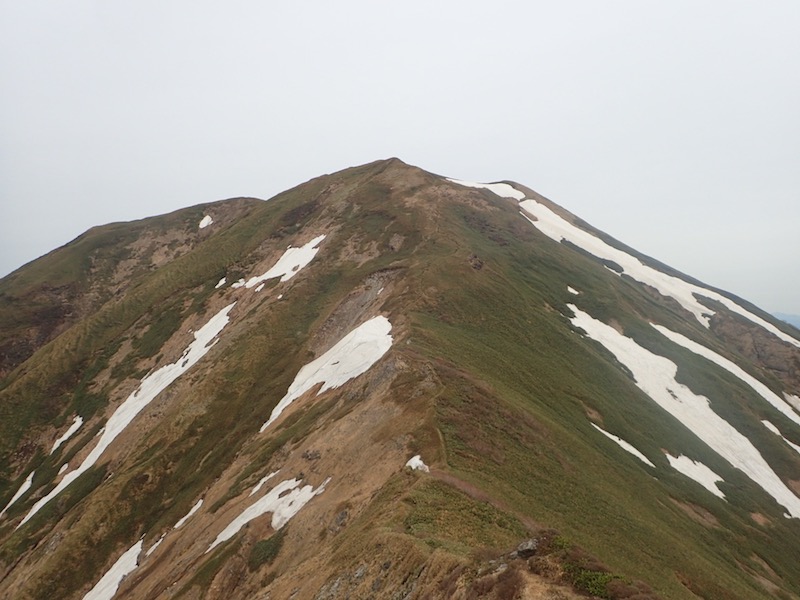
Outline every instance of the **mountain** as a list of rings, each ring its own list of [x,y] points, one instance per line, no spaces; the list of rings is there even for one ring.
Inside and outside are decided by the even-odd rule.
[[[0,281],[0,598],[184,598],[189,599],[498,598],[758,599],[800,597],[800,332],[741,299],[703,284],[625,246],[521,184],[455,182],[391,158],[317,178],[266,201],[242,198],[196,206],[158,217],[97,227]]]
[[[800,315],[796,315],[783,313],[774,313],[775,317],[785,322],[790,324],[796,328],[800,328]]]

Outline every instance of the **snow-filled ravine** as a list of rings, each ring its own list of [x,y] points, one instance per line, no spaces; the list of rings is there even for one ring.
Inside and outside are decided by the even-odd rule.
[[[267,280],[280,277],[280,282],[288,281],[304,267],[308,265],[313,259],[319,250],[319,244],[325,239],[326,235],[320,235],[301,247],[289,247],[274,265],[265,273],[259,276],[250,278],[244,285],[248,288],[252,288]]]
[[[652,326],[666,337],[690,351],[713,362],[738,378],[749,386],[770,404],[791,420],[800,425],[800,415],[793,410],[791,406],[761,382],[746,372],[739,366],[708,348],[678,333],[674,332],[663,326],[653,324]]]
[[[586,231],[575,226],[543,204],[532,199],[526,199],[524,194],[509,184],[485,184],[449,179],[451,182],[470,187],[487,189],[501,197],[519,199],[523,216],[545,235],[558,242],[567,241],[599,258],[615,262],[623,269],[623,273],[642,283],[654,287],[663,295],[674,298],[687,310],[693,314],[704,326],[708,327],[709,317],[714,314],[713,310],[700,304],[696,296],[702,296],[719,302],[732,311],[759,325],[780,339],[800,348],[800,341],[787,334],[760,317],[748,311],[730,299],[712,290],[695,285],[647,266],[634,256],[611,246],[599,238]]]
[[[574,325],[584,330],[590,338],[600,343],[631,371],[637,386],[662,408],[678,420],[711,448],[735,467],[742,471],[769,494],[795,518],[800,518],[800,499],[781,480],[749,440],[720,416],[713,411],[707,398],[693,393],[688,387],[676,381],[677,366],[667,358],[652,353],[616,330],[570,304],[569,308],[576,315],[570,320]]]
[[[260,430],[262,432],[279,417],[282,412],[296,399],[319,383],[324,383],[317,393],[321,394],[327,390],[341,386],[349,380],[365,372],[388,351],[392,343],[391,324],[385,316],[376,316],[357,327],[321,356],[300,369],[285,395],[274,408],[268,421],[263,424]]]
[[[67,430],[55,441],[53,446],[50,452],[52,454],[66,441],[73,435],[74,435],[83,424],[83,420],[81,416],[76,416],[73,422]]]
[[[83,600],[111,600],[115,594],[124,577],[136,569],[138,562],[138,556],[142,549],[143,541],[139,540],[136,544],[123,554],[98,582],[83,598]]]
[[[613,441],[617,444],[624,450],[631,454],[646,464],[652,467],[656,466],[642,453],[631,444],[619,437],[606,431],[592,422],[591,425],[605,436]]]
[[[26,492],[30,489],[35,471],[31,471],[26,478],[23,483],[7,504],[0,512],[0,517],[2,517],[11,506]]]
[[[313,497],[322,493],[331,478],[327,478],[316,490],[310,485],[299,487],[302,479],[291,479],[282,482],[248,507],[227,526],[216,538],[209,547],[206,552],[210,551],[218,545],[231,538],[246,524],[264,514],[272,513],[271,525],[274,530],[279,530],[309,502]]]
[[[185,350],[180,358],[174,363],[163,366],[144,378],[137,389],[117,408],[108,420],[96,445],[77,468],[67,473],[53,490],[34,504],[29,512],[17,527],[20,527],[36,514],[39,510],[97,462],[110,445],[145,407],[161,392],[199,361],[216,343],[216,338],[229,322],[228,314],[236,303],[232,303],[218,312],[204,325],[194,333],[194,340]]]

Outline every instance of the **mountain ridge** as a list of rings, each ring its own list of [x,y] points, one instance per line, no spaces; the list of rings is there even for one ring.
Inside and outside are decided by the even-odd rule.
[[[133,556],[133,567],[114,597],[244,597],[515,597],[567,597],[579,591],[605,597],[745,598],[800,593],[796,562],[798,525],[762,487],[679,418],[660,407],[621,355],[591,336],[594,321],[609,325],[643,351],[677,365],[672,394],[684,388],[709,401],[715,415],[742,433],[794,498],[800,488],[798,407],[789,401],[800,393],[800,355],[796,347],[729,305],[736,298],[723,293],[712,302],[665,295],[639,281],[630,261],[614,269],[577,243],[561,243],[541,231],[546,215],[526,214],[521,202],[533,200],[619,252],[625,245],[582,228],[578,218],[517,183],[499,181],[524,198],[504,198],[482,184],[463,185],[391,158],[312,179],[265,202],[214,203],[171,213],[165,237],[134,250],[123,243],[90,250],[101,301],[37,338],[1,327],[0,348],[23,337],[34,350],[0,379],[2,423],[0,503],[10,502],[0,526],[0,590],[23,597],[84,597],[119,557]],[[366,322],[385,317],[392,341],[386,353],[337,385],[297,383],[306,366],[322,360],[333,373],[343,361],[328,353]],[[31,515],[31,510],[89,455],[94,439],[128,400],[142,396],[170,364],[180,374],[141,408],[88,469]],[[23,276],[39,284],[58,257],[51,254],[0,281],[0,318],[30,293]],[[197,333],[223,315],[226,320],[194,363],[181,366]],[[213,549],[214,539],[260,502],[266,510]],[[684,457],[720,478],[706,488],[688,473]],[[739,308],[790,337],[791,330],[748,303]],[[83,422],[57,451],[46,453],[79,415]],[[271,415],[296,384],[301,391],[273,420]],[[115,275],[126,251],[138,267]],[[411,457],[420,456],[429,472],[404,468]],[[707,324],[690,310],[692,300],[710,315]],[[648,464],[596,428],[636,448]],[[702,358],[679,335],[706,349]],[[682,276],[714,297],[717,291]],[[165,255],[164,240],[177,240]],[[749,377],[766,387],[758,393]]]

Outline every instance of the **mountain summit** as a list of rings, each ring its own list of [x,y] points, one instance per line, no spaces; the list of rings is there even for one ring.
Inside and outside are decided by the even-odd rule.
[[[800,597],[800,331],[735,296],[697,281],[627,247],[524,186],[511,182],[484,184],[453,180],[389,159],[317,178],[266,201],[242,198],[210,203],[143,220],[97,227],[0,281],[0,597],[41,599],[180,598],[192,599],[497,598],[757,599]]]

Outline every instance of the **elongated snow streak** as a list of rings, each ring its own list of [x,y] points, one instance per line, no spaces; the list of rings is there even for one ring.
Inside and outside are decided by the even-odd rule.
[[[262,478],[253,489],[250,493],[249,496],[256,494],[263,486],[266,482],[276,475],[277,475],[279,471],[274,472],[270,473]]]
[[[792,517],[800,518],[800,500],[782,481],[748,439],[712,410],[708,398],[696,395],[687,387],[676,381],[677,367],[672,361],[652,353],[613,328],[593,318],[573,305],[568,305],[575,315],[570,321],[585,331],[589,337],[603,345],[633,374],[636,385],[658,405],[678,420],[711,448],[735,467],[742,471],[786,509]]]
[[[213,220],[211,216],[207,215],[205,215],[202,219],[198,225],[200,229],[202,229],[212,224]]]
[[[165,533],[146,551],[145,556],[147,557],[151,555],[163,541],[166,537],[166,533]]]
[[[51,456],[55,451],[55,450],[72,436],[83,424],[83,420],[81,416],[76,416],[72,424],[63,435],[58,438],[55,442],[50,452]]]
[[[787,402],[797,410],[800,411],[800,397],[786,393],[784,391],[784,396]]]
[[[800,446],[794,443],[787,439],[783,436],[778,428],[772,423],[766,420],[762,420],[762,424],[768,429],[775,434],[782,438],[784,442],[794,449],[794,450],[800,454]]]
[[[683,455],[676,457],[666,453],[669,462],[672,467],[686,476],[694,480],[716,496],[725,499],[724,495],[719,489],[716,484],[717,481],[723,481],[722,478],[701,462],[693,460]]]
[[[143,540],[139,540],[136,544],[123,554],[109,570],[103,576],[93,588],[84,596],[83,600],[111,600],[115,594],[120,584],[124,578],[136,568],[138,564],[137,559],[143,544]]]
[[[572,294],[575,295],[579,295],[580,292],[570,286],[567,286],[567,291]]]
[[[310,485],[298,487],[302,479],[292,479],[283,481],[261,498],[247,508],[226,527],[217,537],[206,552],[210,551],[219,544],[231,538],[246,524],[264,514],[272,512],[271,526],[276,531],[281,528],[315,496],[322,493],[331,478],[327,478],[316,490]]]
[[[290,279],[298,272],[312,261],[319,249],[319,244],[325,239],[326,235],[320,235],[301,247],[297,248],[290,246],[279,259],[274,266],[261,276],[250,278],[245,284],[247,288],[251,288],[269,279],[280,277],[280,282],[284,282]]]
[[[68,468],[68,463],[64,463],[60,468],[57,474],[58,475],[60,475],[64,473]]]
[[[698,301],[697,296],[702,296],[719,302],[731,311],[736,313],[765,329],[782,340],[800,348],[800,342],[758,316],[751,313],[728,298],[714,291],[694,285],[676,277],[671,276],[645,265],[632,255],[611,246],[595,236],[573,225],[542,204],[531,199],[519,203],[524,216],[540,231],[557,242],[568,241],[599,258],[615,262],[623,269],[623,273],[644,284],[654,287],[663,295],[674,298],[687,310],[693,314],[704,327],[709,327],[709,316],[714,314],[713,310],[704,306]],[[534,216],[537,220],[530,219],[525,213]]]
[[[203,503],[203,499],[201,497],[197,502],[184,517],[183,517],[174,525],[173,529],[178,529],[190,519],[197,511],[201,507]]]
[[[448,181],[467,187],[476,188],[481,188],[489,190],[501,197],[508,198],[512,198],[520,201],[525,198],[525,194],[506,183],[492,183],[488,184],[472,182],[454,179],[448,179]]]
[[[9,508],[27,491],[30,489],[35,471],[31,471],[23,483],[11,499],[4,508],[0,512],[0,516],[4,515]]]
[[[74,470],[69,472],[49,494],[39,500],[16,528],[19,528],[38,512],[45,504],[59,494],[77,478],[95,464],[114,440],[155,397],[195,364],[216,344],[216,338],[229,321],[228,314],[236,303],[232,303],[221,310],[202,327],[194,333],[194,340],[185,350],[177,362],[163,366],[142,380],[138,389],[131,394],[114,412],[108,420],[98,443],[79,466]]]
[[[425,472],[429,472],[429,468],[422,460],[420,455],[416,455],[409,459],[405,465],[407,467],[409,467],[413,470],[419,470]]]
[[[631,444],[619,437],[604,430],[592,422],[591,425],[605,436],[619,445],[624,450],[628,452],[646,464],[655,468],[655,466],[647,457]]]
[[[794,411],[792,407],[760,381],[746,372],[739,366],[708,348],[678,333],[674,332],[663,326],[652,324],[652,326],[669,339],[690,351],[707,359],[722,367],[745,383],[775,408],[791,420],[800,426],[800,416]]]
[[[226,277],[222,277],[215,286],[215,289],[219,289],[220,287],[224,286],[227,280],[226,281]]]
[[[317,394],[340,386],[349,380],[365,372],[388,351],[392,343],[391,324],[385,316],[377,316],[365,322],[352,331],[320,357],[301,368],[285,395],[273,410],[268,421],[261,426],[261,433],[296,399],[319,383],[324,383]]]

